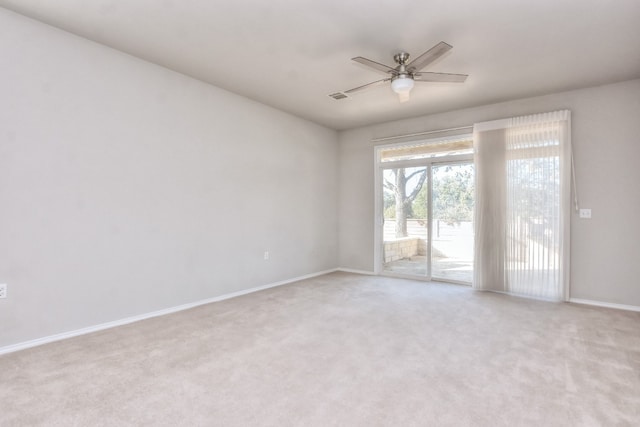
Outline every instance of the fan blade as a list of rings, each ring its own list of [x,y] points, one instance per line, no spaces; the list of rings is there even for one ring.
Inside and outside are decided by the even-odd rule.
[[[393,73],[397,70],[388,66],[368,59],[363,57],[354,57],[356,58],[352,58],[352,60],[361,64],[375,69],[379,71],[381,71],[385,73]]]
[[[407,71],[412,72],[419,71],[443,55],[451,49],[452,49],[452,46],[442,41],[436,45],[429,50],[418,57],[412,61],[407,65]]]
[[[425,82],[446,82],[461,83],[465,81],[468,75],[464,74],[440,73],[428,72],[423,72],[419,73],[414,73],[413,75],[415,80]]]
[[[343,93],[348,94],[365,89],[367,88],[376,86],[389,81],[392,79],[390,78],[386,78],[388,79],[384,79],[372,82],[343,92]]]

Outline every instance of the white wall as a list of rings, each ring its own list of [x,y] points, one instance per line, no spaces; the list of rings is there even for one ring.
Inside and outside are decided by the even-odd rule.
[[[571,297],[620,304],[640,306],[640,248],[640,91],[640,79],[622,83],[491,105],[365,127],[339,133],[340,147],[339,243],[341,267],[369,271],[374,270],[374,167],[372,139],[382,137],[471,125],[477,122],[569,108],[572,112],[572,137],[575,159],[578,191],[581,207],[593,209],[593,220],[580,220],[574,212],[572,218]]]
[[[8,299],[0,299],[0,347],[149,312],[337,267],[337,132],[328,129],[12,13],[0,8],[0,229],[0,283],[8,283]],[[272,253],[269,261],[262,260],[265,249]]]

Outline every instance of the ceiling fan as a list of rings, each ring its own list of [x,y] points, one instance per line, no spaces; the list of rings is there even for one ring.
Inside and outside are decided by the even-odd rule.
[[[352,58],[352,60],[381,72],[388,74],[387,78],[369,83],[364,85],[341,92],[328,95],[336,99],[344,99],[349,94],[365,89],[383,84],[390,81],[392,90],[398,94],[400,102],[405,102],[409,100],[410,92],[414,85],[414,81],[425,82],[450,82],[461,83],[465,81],[468,75],[447,73],[423,72],[420,71],[452,49],[451,45],[442,41],[430,49],[410,62],[408,62],[410,54],[403,52],[397,53],[393,58],[398,65],[394,68],[363,57],[358,57]]]

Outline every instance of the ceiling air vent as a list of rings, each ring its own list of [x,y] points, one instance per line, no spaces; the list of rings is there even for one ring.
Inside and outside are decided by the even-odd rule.
[[[339,100],[347,98],[347,94],[346,96],[345,94],[340,92],[336,92],[336,93],[329,94],[329,96],[337,100]]]

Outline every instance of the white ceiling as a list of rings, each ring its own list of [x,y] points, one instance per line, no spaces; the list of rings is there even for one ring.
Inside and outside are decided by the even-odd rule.
[[[640,77],[640,0],[247,0],[228,1],[184,0],[0,0],[1,6],[136,56],[335,129],[344,129],[369,124],[631,79]],[[417,83],[409,102],[401,104],[388,86],[380,86],[338,102],[327,95],[383,78],[380,74],[350,60],[354,55],[393,65],[392,55],[404,49],[415,57],[441,40],[455,46],[445,57],[428,67],[426,71],[462,73],[471,75],[465,84]]]

